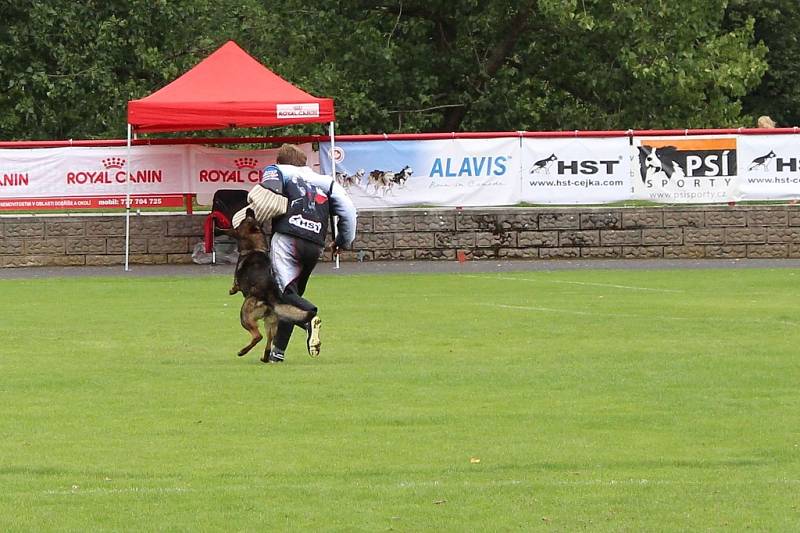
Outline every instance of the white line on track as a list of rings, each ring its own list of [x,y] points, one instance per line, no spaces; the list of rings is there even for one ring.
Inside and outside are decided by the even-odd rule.
[[[645,316],[632,314],[610,313],[603,313],[544,307],[499,304],[483,303],[481,305],[491,307],[507,309],[553,313],[587,316],[596,316],[622,318],[646,318]],[[659,320],[692,320],[686,317],[678,317],[658,316]]]
[[[86,489],[78,487],[75,487],[70,490],[45,490],[44,494],[52,495],[99,494],[119,494],[134,493],[155,494],[182,493],[191,492],[194,490],[187,488],[152,488],[140,487],[118,488],[90,488]]]
[[[610,479],[606,480],[600,479],[589,479],[587,480],[572,480],[556,481],[551,484],[557,485],[578,486],[582,485],[595,486],[636,485],[683,485],[706,486],[714,485],[713,482],[686,480],[659,480],[637,479]],[[796,479],[775,479],[777,480],[741,481],[727,481],[723,483],[726,485],[797,485],[800,481]]]
[[[451,482],[433,481],[406,481],[398,484],[398,488],[413,488],[433,486],[506,486],[590,486],[641,485],[716,486],[714,482],[709,481],[687,480],[659,479],[570,479],[538,480],[534,481],[528,480],[498,480]],[[800,484],[800,479],[782,478],[774,479],[736,481],[725,481],[724,485],[785,485],[794,486]]]
[[[668,293],[684,293],[684,290],[633,286],[613,284],[559,280],[540,278],[522,278],[497,276],[490,279],[495,279],[509,281],[522,281],[546,283],[567,284],[585,286],[593,286],[597,287],[621,289],[627,290],[646,291]],[[481,278],[486,280],[487,276],[480,276],[468,275],[464,277]]]
[[[696,318],[659,315],[655,317],[647,315],[595,312],[533,306],[508,305],[504,304],[483,303],[476,303],[476,305],[505,309],[513,309],[517,310],[539,312],[601,317],[622,318],[647,319],[652,318],[662,321],[681,321],[704,322],[757,324],[776,324],[788,326],[799,326],[799,322],[785,320],[741,319],[724,319],[709,317]]]

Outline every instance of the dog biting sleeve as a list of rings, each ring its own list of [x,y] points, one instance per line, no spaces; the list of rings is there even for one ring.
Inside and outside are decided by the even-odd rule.
[[[232,219],[232,225],[235,229],[245,217],[247,208],[250,208],[254,210],[257,220],[262,223],[275,217],[286,213],[288,205],[288,201],[286,197],[278,194],[260,185],[255,185],[248,195],[249,205],[235,213]]]

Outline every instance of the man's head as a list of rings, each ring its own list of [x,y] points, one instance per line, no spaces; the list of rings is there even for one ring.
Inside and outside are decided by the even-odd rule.
[[[306,166],[307,161],[307,157],[301,149],[295,145],[291,144],[283,144],[279,149],[276,160],[277,164],[285,164],[297,166]]]

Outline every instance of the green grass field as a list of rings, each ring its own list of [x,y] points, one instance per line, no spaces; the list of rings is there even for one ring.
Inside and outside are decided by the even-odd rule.
[[[243,359],[234,354],[249,338],[237,321],[241,295],[227,296],[230,277],[0,280],[0,531],[720,531],[797,531],[800,527],[800,270],[737,269],[731,270],[620,271],[612,270],[479,274],[315,276],[307,294],[323,311],[323,354],[318,360],[306,356],[302,334],[295,335],[283,366],[259,363],[263,343]]]

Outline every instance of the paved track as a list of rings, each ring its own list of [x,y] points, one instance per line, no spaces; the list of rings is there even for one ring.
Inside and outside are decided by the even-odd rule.
[[[331,263],[322,263],[317,266],[314,275],[340,275],[402,273],[467,273],[612,269],[627,270],[685,269],[800,268],[800,259],[746,259],[718,260],[707,259],[703,260],[569,260],[499,261],[485,260],[460,263],[456,261],[413,261],[341,263],[341,268],[334,270]],[[102,267],[44,267],[0,268],[0,279],[53,278],[65,278],[83,276],[172,276],[233,275],[233,265],[132,265],[127,273],[122,266]]]

